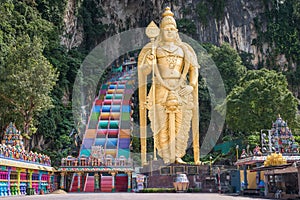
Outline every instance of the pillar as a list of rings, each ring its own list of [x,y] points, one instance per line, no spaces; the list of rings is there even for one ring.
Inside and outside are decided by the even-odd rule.
[[[99,191],[99,177],[98,173],[95,173],[94,176],[94,181],[95,179],[94,185],[94,189],[95,191]]]
[[[48,172],[48,187],[47,185],[48,192],[51,192],[51,172]]]
[[[261,173],[262,172],[258,171],[256,173],[256,179],[257,189],[259,189],[259,185],[261,178],[260,180]],[[258,163],[256,163],[256,167],[259,167],[261,165]]]
[[[12,195],[11,194],[10,187],[10,177],[11,171],[11,167],[8,167],[8,196]]]
[[[297,175],[298,181],[298,194],[300,197],[300,168],[298,165],[298,171]]]
[[[29,170],[29,188],[32,188],[32,178],[33,170]]]
[[[21,169],[19,168],[17,168],[17,192],[19,196],[21,194],[20,189],[20,185],[21,179],[20,175],[21,173]]]
[[[60,184],[60,188],[63,189],[64,189],[64,178],[65,174],[63,171],[61,174]]]
[[[269,187],[269,182],[268,177],[269,179],[268,175],[265,174],[264,177],[265,185],[265,189],[264,194],[267,198],[268,192],[268,188],[269,190],[268,185]],[[298,174],[298,185],[299,183],[299,172]]]
[[[4,196],[4,191],[3,193],[4,187],[3,190],[1,186],[0,189],[2,189],[2,191],[0,191],[0,196]],[[0,179],[4,179],[3,176],[4,173],[1,171],[0,172]]]
[[[42,178],[42,174],[43,175],[42,171],[39,171],[39,175],[38,180],[39,180],[38,193],[41,193],[39,192],[43,189],[42,186],[42,180],[41,182]]]
[[[101,185],[102,177],[102,173],[100,173],[99,176],[99,191],[101,191]]]
[[[248,185],[247,174],[247,166],[245,163],[244,168],[244,186],[245,188],[243,189],[247,189]]]
[[[112,192],[115,192],[115,178],[116,172],[111,172],[112,178]]]
[[[79,173],[81,172],[77,173],[78,177],[78,182],[77,191],[80,192],[81,186],[81,173]]]
[[[131,171],[127,172],[128,178],[128,190],[126,191],[131,192],[131,172],[129,172]]]

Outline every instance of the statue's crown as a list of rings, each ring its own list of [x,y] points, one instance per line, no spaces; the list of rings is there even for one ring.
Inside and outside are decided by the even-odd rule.
[[[173,17],[174,15],[175,14],[171,11],[170,7],[166,7],[165,10],[165,12],[161,15],[164,16],[162,17],[169,16]]]
[[[167,25],[170,24],[175,26],[176,27],[177,27],[175,19],[173,18],[174,14],[171,10],[170,7],[166,7],[164,13],[162,15],[163,18],[160,24],[160,27],[163,28]]]

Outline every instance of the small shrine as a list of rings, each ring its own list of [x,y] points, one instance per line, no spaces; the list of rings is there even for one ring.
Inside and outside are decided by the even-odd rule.
[[[23,145],[23,139],[21,133],[15,126],[13,123],[10,123],[5,130],[3,134],[2,141],[0,145],[0,186],[1,184],[0,196],[6,196],[28,194],[34,194],[47,193],[55,189],[54,181],[54,170],[51,166],[51,161],[49,156],[40,153],[29,151],[31,152],[26,151]]]
[[[267,170],[278,168],[283,168],[299,161],[300,161],[299,146],[295,140],[291,130],[289,128],[287,122],[282,119],[279,114],[276,120],[272,125],[271,129],[267,130],[261,130],[261,145],[257,145],[252,152],[248,150],[243,149],[242,153],[236,163],[234,164],[243,169],[243,173],[241,174],[242,190],[247,191],[252,190],[258,193],[262,187],[268,180],[280,182],[283,180],[275,180],[275,176],[266,177],[266,174],[270,174]],[[270,188],[266,187],[266,191],[270,191]],[[283,185],[283,183],[279,183],[281,184],[276,185]],[[274,194],[277,191],[273,191]],[[254,179],[254,184],[252,183]],[[251,179],[250,181],[247,179]]]
[[[272,128],[269,133],[270,133],[271,142],[272,146],[272,151],[279,153],[299,153],[299,145],[296,143],[292,133],[287,124],[279,115],[276,121],[272,124]]]

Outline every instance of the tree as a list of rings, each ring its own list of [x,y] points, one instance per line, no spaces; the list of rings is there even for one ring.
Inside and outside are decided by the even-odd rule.
[[[83,57],[78,51],[74,50],[67,51],[63,48],[59,46],[55,48],[46,49],[46,56],[51,63],[59,72],[59,76],[51,95],[53,100],[54,107],[40,114],[39,113],[37,131],[32,138],[31,146],[37,151],[41,151],[45,154],[47,154],[51,157],[52,165],[55,166],[59,166],[62,158],[68,155],[78,156],[77,148],[74,142],[75,136],[71,137],[69,136],[72,131],[76,127],[73,118],[71,99],[71,93],[77,71],[82,61]],[[80,146],[80,143],[76,144]]]
[[[35,1],[21,1],[11,0],[1,1],[0,8],[0,47],[0,99],[1,103],[0,110],[0,126],[5,127],[10,121],[14,121],[18,127],[23,127],[24,133],[27,137],[36,131],[35,125],[39,122],[33,117],[38,113],[51,107],[51,101],[50,92],[55,84],[57,76],[56,71],[53,67],[43,55],[44,47],[49,44],[49,38],[53,30],[53,25],[48,21],[43,19],[37,10]]]
[[[44,47],[39,38],[35,37],[31,40],[27,34],[18,38],[15,45],[11,45],[5,59],[4,65],[0,69],[2,76],[0,78],[0,100],[5,102],[12,107],[11,111],[16,116],[20,117],[22,121],[18,121],[17,124],[22,122],[23,132],[24,136],[28,137],[35,132],[34,127],[34,116],[40,112],[48,109],[52,107],[52,101],[50,95],[50,93],[56,83],[57,75],[56,71],[46,58],[42,55]],[[31,131],[30,128],[34,128]]]
[[[242,61],[239,55],[236,50],[231,47],[228,43],[224,43],[219,47],[209,44],[207,44],[204,46],[207,50],[210,55],[211,53],[211,57],[218,69],[222,77],[227,95],[244,75],[246,71],[246,67],[242,65]]]
[[[31,136],[30,148],[40,152],[50,154],[52,160],[52,164],[59,165],[61,158],[67,156],[73,148],[73,138],[69,138],[69,134],[75,128],[70,99],[73,85],[78,69],[84,57],[78,50],[68,50],[60,45],[60,34],[62,33],[63,17],[67,1],[55,0],[56,1],[42,0],[25,1],[11,0],[0,0],[0,74],[0,93],[3,95],[0,98],[0,127],[4,127],[11,121],[15,122],[19,130],[26,123],[27,135]],[[29,113],[31,117],[25,117],[19,110],[21,99],[23,99],[23,94],[16,97],[16,93],[24,89],[23,84],[15,91],[18,86],[14,81],[12,85],[6,76],[20,76],[21,73],[28,74],[43,79],[35,70],[37,65],[42,65],[48,70],[44,70],[45,77],[51,78],[55,71],[59,72],[59,77],[54,88],[50,90],[51,94],[45,91],[43,94],[47,96],[44,108]],[[32,118],[31,122],[24,122],[25,118]],[[30,76],[28,83],[33,80]],[[10,95],[7,90],[13,91]],[[27,96],[31,93],[27,91]],[[1,92],[6,90],[5,94]],[[36,95],[40,99],[40,95]],[[31,110],[27,106],[26,109]]]
[[[271,126],[272,120],[279,114],[288,121],[292,127],[295,120],[297,109],[297,100],[288,89],[288,84],[285,76],[274,71],[270,71],[265,69],[260,70],[256,70],[248,71],[238,86],[233,89],[227,97],[227,113],[226,120],[229,127],[233,130],[247,133],[256,132]]]
[[[239,55],[236,50],[231,47],[228,43],[224,43],[219,47],[209,44],[205,44],[205,47],[207,50],[218,69],[222,78],[223,83],[216,82],[215,84],[220,84],[213,87],[220,88],[221,84],[224,84],[226,94],[229,94],[232,89],[238,84],[240,80],[245,74],[247,69],[242,63],[241,57]],[[200,120],[204,122],[207,126],[210,118],[210,113],[208,112],[210,105],[211,101],[214,101],[214,99],[205,99],[209,100],[205,102],[201,102],[200,111],[201,115]],[[220,138],[224,142],[223,138],[227,136],[231,138],[233,137],[238,137],[238,135],[233,135],[233,131],[228,127],[225,122],[224,128],[222,134]],[[208,116],[208,119],[203,119],[203,116]],[[201,97],[205,97],[205,95],[198,95]],[[201,86],[200,81],[199,84]]]

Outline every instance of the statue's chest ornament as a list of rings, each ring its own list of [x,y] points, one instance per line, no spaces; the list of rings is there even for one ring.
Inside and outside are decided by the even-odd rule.
[[[182,58],[183,57],[179,55],[180,53],[178,51],[178,47],[173,48],[171,47],[166,47],[162,46],[161,48],[162,48],[164,56],[162,56],[166,58],[166,62],[168,63],[168,67],[171,69],[174,69],[175,68],[178,61],[178,59]]]
[[[172,69],[174,69],[176,65],[177,61],[179,57],[180,56],[174,55],[169,55],[166,59],[167,63],[169,64],[169,68]]]

